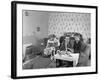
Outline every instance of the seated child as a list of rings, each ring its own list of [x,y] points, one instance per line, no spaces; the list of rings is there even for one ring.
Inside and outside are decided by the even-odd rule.
[[[49,55],[53,56],[55,53],[55,48],[60,45],[59,41],[54,34],[52,35],[50,35],[48,41],[47,40],[47,45],[45,49],[44,48],[44,53],[45,55]]]

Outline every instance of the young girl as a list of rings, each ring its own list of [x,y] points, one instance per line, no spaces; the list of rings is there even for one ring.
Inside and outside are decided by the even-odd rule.
[[[51,55],[51,58],[55,53],[55,48],[59,46],[60,45],[59,41],[54,34],[53,34],[49,36],[49,39],[48,39],[46,48],[44,50],[44,54],[47,55]]]

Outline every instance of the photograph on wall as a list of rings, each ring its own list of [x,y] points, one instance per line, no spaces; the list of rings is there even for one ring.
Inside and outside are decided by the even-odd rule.
[[[91,66],[91,42],[91,14],[89,13],[83,13],[65,12],[55,12],[37,11],[32,11],[24,10],[23,13],[23,51],[23,69],[31,69],[46,68],[71,67]],[[26,15],[26,13],[27,11],[28,15]]]
[[[94,6],[87,6],[67,5],[56,4],[36,3],[28,2],[30,3],[24,2],[13,2],[12,4],[15,8],[17,10],[12,9],[13,13],[12,14],[16,17],[12,18],[12,19],[16,18],[15,22],[13,21],[12,20],[13,24],[12,27],[16,26],[16,29],[13,29],[13,33],[16,34],[16,40],[14,39],[16,46],[17,44],[16,48],[17,49],[14,49],[12,54],[14,62],[12,66],[13,67],[12,72],[12,78],[38,77],[54,76],[67,75],[82,74],[97,73],[97,50],[96,52],[97,47],[97,43],[96,39],[97,34],[96,31],[97,27],[96,22],[97,24],[97,17],[96,19],[97,13],[96,14],[97,8],[98,7]],[[15,67],[15,63],[17,64]],[[14,54],[14,50],[16,51],[15,52]],[[16,54],[16,56],[13,55],[15,54]]]

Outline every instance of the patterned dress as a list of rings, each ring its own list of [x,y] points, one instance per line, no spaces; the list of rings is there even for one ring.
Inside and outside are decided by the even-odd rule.
[[[55,47],[59,46],[60,45],[59,40],[55,39],[53,40],[48,40],[46,48],[44,50],[44,54],[47,55],[51,55],[54,51],[55,53]]]

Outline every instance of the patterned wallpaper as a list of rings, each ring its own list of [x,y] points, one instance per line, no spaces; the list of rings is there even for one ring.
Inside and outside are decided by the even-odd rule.
[[[68,12],[66,13],[50,13],[49,21],[48,25],[49,23],[49,29],[48,34],[54,34],[58,37],[62,35],[63,35],[64,32],[78,32],[82,34],[83,36],[83,38],[87,38],[91,36],[91,32],[90,34],[91,30],[91,22],[90,24],[91,20],[91,14],[89,13],[72,13]]]

